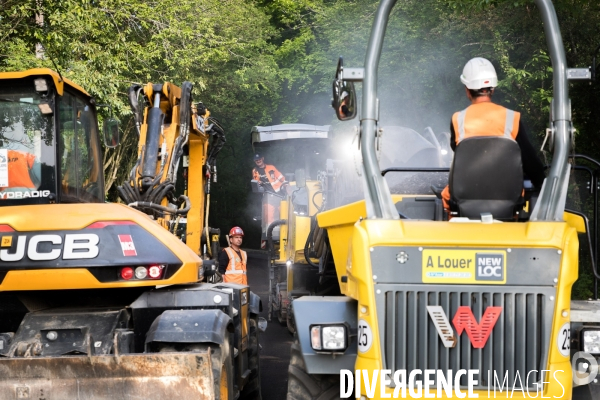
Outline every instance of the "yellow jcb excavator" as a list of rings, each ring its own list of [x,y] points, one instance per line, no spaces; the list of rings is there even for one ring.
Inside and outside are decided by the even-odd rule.
[[[260,300],[247,286],[219,283],[199,283],[215,279],[218,231],[207,226],[209,179],[214,178],[216,153],[224,140],[224,132],[201,104],[194,107],[191,100],[192,85],[185,81],[181,88],[169,83],[131,87],[130,98],[139,133],[139,159],[119,192],[126,204],[105,204],[102,153],[95,101],[84,89],[50,69],[34,69],[20,72],[0,73],[0,372],[0,399],[135,399],[194,398],[209,399],[260,398],[258,335],[267,322],[259,319]],[[118,122],[107,118],[102,129],[107,148],[118,144]],[[144,108],[137,102],[143,92]]]

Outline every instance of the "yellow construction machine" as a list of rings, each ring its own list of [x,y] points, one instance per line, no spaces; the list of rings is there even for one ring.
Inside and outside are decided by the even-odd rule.
[[[135,399],[194,398],[211,399],[260,398],[258,335],[267,322],[259,319],[260,299],[245,286],[221,283],[201,283],[215,278],[218,231],[207,226],[209,185],[215,174],[215,156],[224,139],[224,132],[202,104],[192,105],[190,84],[186,82],[180,88],[169,83],[131,87],[130,98],[139,133],[139,158],[119,192],[127,204],[105,204],[102,153],[95,100],[81,87],[49,69],[34,69],[21,72],[0,73],[0,366],[0,399]],[[107,148],[118,145],[118,121],[107,117],[102,128]],[[141,96],[145,105],[137,104]]]
[[[408,165],[381,170],[376,153],[387,130],[379,125],[377,70],[388,20],[396,0],[382,0],[376,13],[363,68],[345,68],[340,59],[334,83],[334,108],[340,121],[355,117],[357,101],[354,83],[363,83],[359,138],[362,160],[360,173],[364,189],[364,200],[339,206],[327,195],[326,211],[317,214],[318,227],[325,229],[341,296],[305,296],[293,301],[296,337],[291,349],[287,399],[392,398],[531,398],[599,399],[600,391],[597,378],[600,349],[600,307],[597,301],[571,302],[571,287],[578,277],[580,244],[578,234],[588,235],[583,247],[593,247],[586,216],[565,209],[574,132],[568,95],[569,80],[590,78],[590,70],[568,68],[557,19],[551,0],[535,0],[544,24],[554,77],[552,111],[547,132],[554,154],[545,182],[539,193],[526,191],[526,206],[522,202],[523,178],[519,148],[513,140],[497,137],[464,139],[457,147],[452,167]],[[453,218],[448,222],[436,193],[409,190],[394,195],[387,174],[413,174],[401,187],[409,187],[412,180],[439,183],[438,174],[447,174],[450,187],[454,187]],[[335,172],[324,193],[339,191]],[[596,279],[600,278],[592,250],[592,271]],[[578,155],[598,167],[599,162]],[[398,145],[407,146],[401,134]]]
[[[332,131],[330,126],[319,126],[307,124],[284,124],[271,126],[254,126],[251,131],[251,140],[254,152],[266,158],[266,162],[273,165],[285,175],[288,185],[278,191],[266,190],[256,180],[251,181],[254,192],[262,195],[262,205],[261,223],[262,241],[268,249],[269,283],[269,319],[275,318],[293,333],[295,329],[291,305],[293,300],[301,296],[319,293],[321,288],[334,289],[335,275],[332,270],[326,274],[319,262],[325,247],[313,247],[314,240],[310,240],[314,235],[318,243],[322,243],[321,236],[324,232],[318,228],[315,216],[323,207],[325,198],[324,187],[326,176],[326,162],[330,153]]]

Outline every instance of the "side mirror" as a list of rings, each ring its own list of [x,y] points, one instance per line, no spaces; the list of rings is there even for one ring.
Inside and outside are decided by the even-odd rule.
[[[357,115],[356,93],[353,81],[345,80],[343,75],[343,59],[341,56],[339,59],[335,78],[333,82],[333,98],[332,105],[335,110],[337,118],[342,121],[353,119]]]
[[[104,143],[107,148],[114,148],[118,146],[120,140],[119,133],[119,121],[113,118],[109,118],[104,120],[103,127],[103,131]]]
[[[300,188],[304,188],[306,185],[306,181],[305,170],[303,169],[296,169],[295,171],[296,187],[300,189]]]

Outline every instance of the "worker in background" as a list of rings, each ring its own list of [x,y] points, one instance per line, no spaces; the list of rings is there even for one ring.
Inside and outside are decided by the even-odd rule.
[[[40,168],[35,155],[24,151],[0,149],[0,190],[7,188],[15,188],[35,190],[39,186],[40,176]]]
[[[244,234],[242,229],[236,225],[229,231],[229,247],[223,249],[218,258],[219,264],[219,271],[222,276],[225,283],[233,283],[247,285],[247,276],[246,272],[247,266],[247,253],[241,249]]]
[[[282,190],[289,186],[289,185],[284,176],[278,171],[276,167],[265,163],[264,158],[261,154],[255,153],[254,160],[256,165],[253,171],[253,180],[257,181],[259,185],[263,187],[266,192],[285,195],[286,191]],[[267,226],[275,220],[276,216],[279,212],[279,206],[275,206],[267,201],[263,201],[263,214]]]
[[[529,178],[534,186],[539,189],[542,185],[545,178],[544,167],[528,138],[519,112],[513,111],[492,102],[492,96],[498,80],[495,69],[489,60],[477,57],[468,61],[460,78],[465,87],[467,97],[471,101],[471,105],[462,111],[454,113],[451,123],[451,137],[450,142],[451,148],[455,150],[460,141],[466,138],[481,136],[500,136],[509,137],[516,141],[520,147],[524,174]],[[449,212],[450,191],[447,185],[442,193],[444,208]]]
[[[266,191],[274,193],[279,193],[282,188],[288,184],[283,175],[273,165],[265,164],[263,155],[256,153],[254,159],[256,165],[253,171],[253,179],[257,181]]]

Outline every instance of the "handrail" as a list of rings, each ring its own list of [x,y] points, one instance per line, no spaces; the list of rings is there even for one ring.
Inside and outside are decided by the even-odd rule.
[[[451,168],[438,168],[416,167],[411,167],[407,168],[401,167],[393,167],[385,169],[381,173],[381,175],[384,176],[389,172],[449,172]]]
[[[568,185],[568,176],[569,172],[568,159],[571,143],[570,137],[571,133],[571,113],[568,92],[567,67],[563,42],[555,10],[551,0],[534,0],[540,12],[545,33],[553,70],[553,97],[550,130],[554,137],[554,152],[552,164],[535,208],[531,216],[531,220],[556,221],[562,221]]]
[[[551,168],[542,190],[537,204],[531,216],[531,220],[562,221],[567,192],[569,168],[567,162],[571,144],[571,113],[568,95],[567,65],[563,43],[556,13],[551,0],[534,0],[540,11],[553,69],[554,95],[552,104],[551,129],[554,136],[554,154]],[[397,219],[398,215],[391,199],[391,195],[377,162],[375,147],[379,108],[377,90],[378,67],[386,29],[391,11],[397,0],[382,0],[377,10],[372,29],[364,65],[363,98],[361,114],[361,148],[367,189],[365,195],[367,206],[367,218]]]
[[[367,185],[365,196],[368,218],[398,219],[399,217],[391,198],[391,194],[386,182],[382,176],[377,160],[375,146],[379,108],[377,94],[377,72],[386,29],[390,13],[397,0],[381,0],[373,24],[364,65],[363,96],[361,115],[361,135],[360,140],[364,169],[364,173]]]

